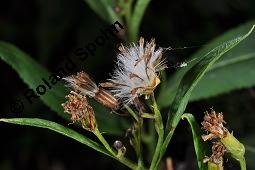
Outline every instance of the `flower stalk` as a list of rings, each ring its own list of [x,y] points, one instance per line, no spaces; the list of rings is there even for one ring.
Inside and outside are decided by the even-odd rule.
[[[153,156],[151,164],[150,169],[151,170],[157,169],[158,164],[157,163],[159,159],[160,153],[164,139],[164,127],[161,114],[158,108],[155,98],[153,94],[151,95],[152,101],[152,106],[154,111],[155,117],[155,128],[158,135],[158,140],[156,146],[155,152]]]
[[[210,161],[208,163],[208,170],[223,170],[223,166]]]
[[[139,167],[137,165],[126,158],[124,156],[120,157],[116,151],[114,151],[102,135],[100,131],[99,131],[97,127],[94,131],[92,131],[93,133],[99,140],[108,151],[111,155],[114,158],[125,165],[131,169],[135,170]]]
[[[125,107],[130,114],[136,121],[133,126],[132,131],[131,129],[132,136],[131,143],[135,150],[138,160],[138,169],[142,169],[140,168],[144,167],[142,151],[142,132],[143,118],[139,117],[137,113],[132,110],[128,105],[125,105]]]

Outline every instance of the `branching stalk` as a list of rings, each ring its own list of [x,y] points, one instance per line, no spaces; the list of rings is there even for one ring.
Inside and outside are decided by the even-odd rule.
[[[111,147],[102,135],[98,128],[96,128],[93,132],[95,135],[100,141],[107,150],[111,155],[114,158],[128,167],[134,170],[136,170],[138,168],[137,165],[126,158],[124,157],[119,158],[118,159],[117,154]]]

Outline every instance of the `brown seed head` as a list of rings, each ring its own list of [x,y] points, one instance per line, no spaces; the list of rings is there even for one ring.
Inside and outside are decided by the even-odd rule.
[[[213,110],[212,109],[210,113],[206,112],[208,111],[205,112],[204,121],[200,124],[202,124],[204,130],[210,134],[204,135],[202,137],[204,141],[213,139],[214,138],[221,138],[225,137],[228,131],[223,125],[225,122],[223,118],[223,114],[221,113],[217,113]]]
[[[79,72],[75,75],[72,75],[63,79],[69,83],[69,85],[73,90],[82,94],[82,95],[92,97],[97,101],[107,107],[113,109],[117,109],[118,107],[118,102],[116,98],[108,92],[102,88],[97,86],[96,84],[88,74],[82,71],[83,72]]]
[[[75,92],[71,91],[69,95],[66,96],[67,101],[63,104],[62,105],[64,109],[64,111],[70,114],[71,114],[71,119],[73,122],[81,122],[83,128],[92,131],[96,128],[96,122],[93,109],[89,104],[87,101],[86,97],[82,95]]]
[[[212,147],[212,154],[211,156],[204,159],[204,162],[206,162],[210,161],[218,165],[224,164],[223,163],[223,157],[226,151],[226,149],[224,145],[220,142],[215,142]]]
[[[95,83],[90,77],[88,74],[82,71],[80,73],[79,71],[76,75],[72,75],[64,78],[63,79],[69,83],[68,86],[72,88],[74,91],[79,92],[84,95],[86,96],[87,95],[91,97],[94,97],[96,92],[98,92],[99,89]]]

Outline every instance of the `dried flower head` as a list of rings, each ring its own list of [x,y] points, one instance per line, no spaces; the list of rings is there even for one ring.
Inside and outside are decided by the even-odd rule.
[[[224,145],[220,142],[215,142],[212,147],[212,155],[210,157],[206,157],[204,160],[204,163],[209,161],[213,163],[218,165],[222,165],[223,163],[223,157],[226,151],[226,149]]]
[[[97,86],[95,82],[92,80],[88,74],[82,71],[83,72],[79,72],[75,75],[73,75],[63,78],[63,79],[69,83],[68,86],[72,88],[75,91],[82,94],[82,95],[91,97],[93,98],[100,103],[109,108],[113,109],[117,109],[118,107],[118,102],[116,98],[108,92],[102,88]]]
[[[117,65],[111,79],[108,80],[111,82],[100,84],[104,87],[112,87],[111,92],[113,92],[114,96],[118,99],[125,104],[132,103],[134,99],[142,95],[149,96],[160,82],[158,72],[166,68],[166,61],[162,57],[162,53],[163,49],[161,48],[156,49],[155,39],[153,39],[145,44],[144,42],[144,38],[140,37],[139,45],[133,44],[128,47],[124,47],[122,44],[119,48],[120,52],[117,57]]]
[[[89,104],[87,101],[86,97],[73,91],[71,91],[69,95],[66,96],[67,101],[64,103],[62,105],[64,109],[64,111],[70,114],[71,114],[71,119],[73,122],[81,122],[83,128],[93,131],[96,127],[96,122],[93,109]]]
[[[222,138],[226,136],[228,132],[228,131],[223,125],[225,122],[223,118],[223,114],[221,113],[216,113],[212,108],[210,113],[206,112],[208,111],[205,112],[204,121],[202,123],[203,129],[210,134],[204,135],[202,137],[204,141],[213,139],[214,138]]]

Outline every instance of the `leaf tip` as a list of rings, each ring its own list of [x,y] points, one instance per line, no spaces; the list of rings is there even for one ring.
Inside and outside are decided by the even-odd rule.
[[[9,121],[5,118],[1,118],[0,121],[1,122],[7,122]]]

